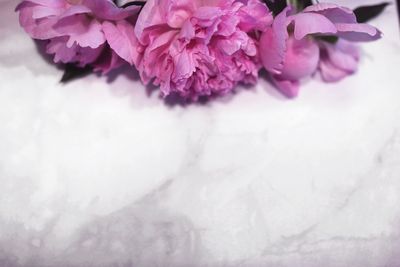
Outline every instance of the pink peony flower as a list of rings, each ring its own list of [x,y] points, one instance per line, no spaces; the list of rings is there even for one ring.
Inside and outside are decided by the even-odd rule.
[[[110,0],[25,0],[17,6],[16,10],[20,12],[20,24],[32,38],[42,40],[48,40],[47,53],[54,54],[54,61],[65,63],[76,63],[81,66],[92,64],[96,70],[107,72],[122,64],[124,59],[132,64],[131,55],[133,48],[124,45],[127,41],[134,42],[133,38],[126,38],[125,35],[134,36],[133,26],[128,20],[136,17],[140,8],[132,6],[125,9],[119,8]]]
[[[260,65],[257,48],[258,42],[257,34],[265,30],[267,26],[271,24],[273,19],[267,7],[260,0],[149,0],[142,10],[136,23],[135,32],[139,42],[141,54],[133,59],[144,82],[148,83],[153,80],[153,84],[160,85],[162,94],[166,96],[172,93],[176,93],[185,98],[195,100],[200,96],[220,95],[231,91],[240,82],[252,84],[256,82]]]
[[[264,67],[271,72],[272,80],[281,91],[290,98],[298,95],[300,80],[315,73],[318,69],[324,81],[330,82],[337,81],[356,71],[359,57],[356,47],[349,42],[368,41],[379,39],[382,35],[377,29],[369,25],[357,23],[356,17],[352,10],[332,4],[323,4],[311,5],[298,14],[291,15],[291,7],[287,8],[275,18],[274,23],[263,34],[260,39],[261,57]],[[322,39],[323,36],[332,36],[339,39],[331,43]]]

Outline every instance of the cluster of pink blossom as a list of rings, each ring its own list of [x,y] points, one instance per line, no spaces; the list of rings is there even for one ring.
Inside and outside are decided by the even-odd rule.
[[[216,96],[231,92],[238,83],[249,84],[257,83],[259,69],[266,68],[275,86],[289,98],[298,95],[300,80],[319,72],[323,80],[327,82],[337,81],[356,71],[359,58],[358,48],[352,43],[362,41],[371,41],[380,38],[381,34],[376,28],[366,24],[358,23],[354,11],[334,4],[324,3],[311,4],[301,10],[290,4],[274,16],[267,4],[259,0],[148,0],[144,2],[134,2],[121,6],[110,0],[25,0],[16,7],[20,14],[20,24],[33,39],[47,40],[47,53],[53,54],[55,62],[72,63],[82,67],[88,65],[105,74],[127,62],[139,71],[142,81],[146,84],[151,82],[160,87],[162,95],[178,94],[186,99],[195,100],[203,96]]]

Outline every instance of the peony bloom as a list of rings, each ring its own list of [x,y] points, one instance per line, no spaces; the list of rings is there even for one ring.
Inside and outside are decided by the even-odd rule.
[[[200,96],[220,95],[229,92],[240,82],[251,84],[256,82],[260,65],[258,54],[258,34],[271,24],[273,19],[267,7],[259,0],[148,0],[139,16],[136,24],[135,31],[139,44],[140,56],[134,59],[143,81],[147,84],[151,81],[161,87],[161,91],[164,96],[175,93],[185,98],[195,100]]]
[[[369,25],[357,23],[356,17],[352,10],[332,4],[323,3],[309,6],[300,13],[292,15],[290,6],[275,18],[273,25],[264,32],[260,40],[261,59],[265,68],[271,72],[272,80],[281,91],[289,97],[297,96],[301,79],[311,75],[319,70],[323,79],[328,82],[337,81],[356,71],[359,58],[357,48],[350,42],[371,41],[381,38],[381,34],[377,29]]]
[[[132,6],[125,9],[119,8],[110,0],[25,0],[17,6],[16,10],[20,12],[20,24],[32,38],[42,40],[48,40],[47,53],[54,54],[54,61],[65,63],[76,63],[80,66],[84,66],[90,64],[94,66],[97,71],[107,72],[123,63],[122,58],[131,63],[131,49],[124,45],[125,43],[119,40],[123,38],[126,43],[125,35],[134,36],[133,26],[128,20],[136,17],[140,8]]]

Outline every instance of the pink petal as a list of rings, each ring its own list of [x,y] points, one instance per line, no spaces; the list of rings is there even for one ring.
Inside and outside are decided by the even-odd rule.
[[[90,13],[91,11],[88,7],[81,5],[73,5],[64,12],[60,17],[60,19],[75,15],[79,14]]]
[[[51,0],[53,1],[45,0],[26,0],[22,2],[24,2],[28,3],[28,2],[43,6],[45,6],[53,8],[61,8],[65,7],[65,0]]]
[[[223,52],[227,55],[231,56],[232,55],[241,49],[245,49],[242,47],[243,43],[247,43],[251,40],[250,39],[247,34],[246,34],[242,32],[236,32],[229,37],[231,38],[225,38],[218,41],[218,45]],[[253,57],[256,54],[252,54]],[[256,52],[255,50],[254,53]]]
[[[296,39],[292,37],[288,39],[287,45],[287,49],[284,61],[284,66],[281,73],[281,77],[285,79],[294,80],[298,80],[304,78],[313,74],[316,70],[318,66],[319,58],[319,48],[316,42],[312,39],[305,38],[300,40],[296,40]]]
[[[333,64],[339,68],[343,69],[352,73],[356,71],[358,67],[359,56],[359,52],[356,46],[353,44],[343,40],[340,40],[334,45],[327,44],[327,49],[330,59]]]
[[[320,14],[324,16],[334,23],[357,23],[357,21],[356,17],[351,9],[344,7],[339,6],[335,4],[329,3],[319,3],[321,4],[312,5],[304,9],[303,12],[314,12]]]
[[[338,23],[337,22],[336,27],[338,31],[338,36],[342,38],[350,41],[359,42],[364,42],[373,41],[378,39],[381,38],[381,32],[374,27],[370,25],[366,24],[352,24]]]
[[[292,98],[297,97],[299,92],[300,86],[300,82],[297,80],[285,80],[278,76],[272,76],[272,78],[273,82],[278,89],[280,91],[286,96],[290,98]]]
[[[177,28],[181,27],[186,20],[191,16],[196,9],[195,1],[191,0],[173,0],[172,2],[171,0],[169,5],[165,6],[166,10],[166,20],[168,25],[173,28]]]
[[[327,82],[334,82],[340,80],[346,76],[355,73],[358,67],[359,53],[357,47],[353,44],[344,40],[339,40],[336,44],[332,44],[326,43],[321,44],[321,58],[320,62],[319,67],[323,80]]]
[[[178,33],[179,32],[175,30],[173,31],[168,31],[161,34],[156,37],[153,41],[148,47],[147,49],[148,51],[152,51],[160,48],[165,47],[165,49],[168,49],[173,50],[178,48],[174,45],[176,44],[175,42],[173,46],[169,44],[175,39]],[[181,52],[181,51],[180,47],[176,53],[177,54]],[[171,46],[169,47],[168,47],[169,45]]]
[[[326,82],[336,82],[341,80],[352,73],[350,73],[348,71],[338,68],[329,61],[321,61],[319,67],[321,74],[322,79]]]
[[[46,52],[49,54],[54,54],[54,62],[56,63],[60,62],[65,63],[69,63],[74,61],[74,57],[76,56],[76,52],[77,48],[76,45],[69,48],[65,46],[67,37],[62,37],[60,38],[55,38],[50,41],[46,48]]]
[[[227,19],[223,18],[221,22],[219,23],[218,28],[218,35],[220,35],[228,37],[235,33],[236,31],[237,26],[240,22],[240,18],[238,17],[228,17]]]
[[[327,18],[322,15],[315,13],[300,13],[292,16],[292,20],[294,21],[295,27],[294,31],[294,35],[297,40],[303,39],[306,35],[313,34],[336,34],[337,30],[334,24]]]
[[[249,0],[247,5],[241,8],[239,13],[241,18],[240,27],[245,31],[257,30],[262,31],[266,30],[267,27],[273,23],[273,17],[271,13],[268,9],[266,5],[260,1],[256,0]]]
[[[75,43],[82,47],[86,47],[97,48],[105,42],[105,38],[103,33],[101,24],[98,21],[91,19],[85,15],[81,14],[73,16],[64,18],[58,21],[58,23],[54,26],[55,30],[61,34],[69,37],[68,41],[67,46],[71,47]]]
[[[365,24],[359,24],[353,11],[347,8],[338,6],[338,5],[326,3],[320,3],[322,4],[313,5],[306,8],[303,12],[310,14],[319,14],[325,17],[331,21],[335,26],[337,30],[337,36],[346,39],[350,41],[373,41],[378,39],[381,37],[381,33],[375,28],[369,25]]]
[[[287,16],[290,11],[290,8],[286,8],[284,11],[277,15],[275,19],[272,27],[267,28],[260,38],[260,54],[262,62],[265,68],[269,71],[276,74],[281,73],[283,66],[283,62],[285,57],[286,47],[286,43],[289,36],[287,30]]]
[[[138,17],[135,27],[135,33],[138,38],[142,43],[147,44],[143,38],[143,32],[146,28],[155,26],[165,24],[165,13],[159,4],[157,0],[147,0]]]
[[[177,81],[182,79],[186,79],[190,77],[196,69],[195,63],[192,57],[192,53],[187,53],[189,52],[185,50],[180,53],[175,57],[174,58],[174,64],[175,66],[174,71],[172,75],[172,79]]]
[[[134,31],[133,25],[124,20],[113,23],[107,21],[103,22],[103,30],[108,43],[113,50],[122,58],[132,65],[137,62],[139,55],[137,49],[138,43]]]
[[[45,6],[34,6],[33,9],[32,18],[36,20],[39,19],[48,17],[53,16],[57,16],[61,15],[63,10],[62,9]]]
[[[69,47],[66,46],[67,37],[59,37],[51,40],[46,48],[46,52],[50,54],[54,54],[54,62],[59,63],[57,62],[68,63],[79,63],[80,66],[84,66],[93,62],[98,58],[104,47],[100,47],[95,49],[79,47],[78,45],[74,44],[73,46]]]
[[[27,2],[23,2],[17,6],[17,11],[19,11],[19,20],[20,24],[24,29],[32,38],[36,39],[45,40],[56,37],[63,35],[53,29],[58,20],[56,17],[50,17],[45,19],[37,20],[33,19],[34,4]]]

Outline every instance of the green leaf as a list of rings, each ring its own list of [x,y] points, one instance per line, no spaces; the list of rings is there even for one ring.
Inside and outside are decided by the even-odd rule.
[[[286,0],[264,0],[264,2],[267,6],[269,10],[273,13],[274,16],[278,15],[280,13],[286,8],[287,4]]]
[[[335,36],[317,36],[319,37],[315,37],[318,39],[322,41],[323,41],[333,44],[337,43],[339,39],[339,37]]]
[[[79,67],[74,64],[66,64],[65,66],[64,73],[60,81],[62,83],[67,83],[73,80],[84,77],[92,73],[93,70],[92,67],[87,66],[82,68],[83,67]]]
[[[126,8],[130,6],[138,6],[143,7],[146,3],[146,1],[131,1],[133,2],[129,2],[121,6],[122,8]]]
[[[362,6],[355,9],[354,12],[359,23],[364,23],[376,17],[382,13],[387,6],[391,4],[392,3],[387,2],[383,2],[383,3],[375,5],[367,6]]]
[[[309,6],[313,5],[313,4],[312,0],[303,0],[299,2],[302,2],[302,7],[305,8]]]

